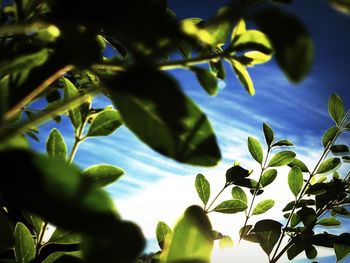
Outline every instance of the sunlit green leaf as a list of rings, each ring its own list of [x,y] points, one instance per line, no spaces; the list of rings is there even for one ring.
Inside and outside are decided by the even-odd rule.
[[[334,250],[336,255],[337,261],[338,262],[346,257],[350,254],[350,234],[348,233],[344,233],[337,237],[336,238],[334,244]]]
[[[80,251],[76,251],[72,252],[55,252],[49,255],[42,263],[58,263],[62,262],[67,263],[82,263],[84,262]]]
[[[273,207],[275,203],[274,200],[270,199],[266,200],[259,202],[253,210],[252,215],[257,215],[262,214],[266,212]]]
[[[81,242],[81,235],[77,233],[67,230],[61,228],[57,228],[51,237],[48,242],[52,243],[61,244],[77,244]]]
[[[120,168],[112,165],[104,164],[97,164],[99,165],[94,165],[89,167],[82,172],[81,176],[82,176],[90,182],[99,187],[103,187],[115,182],[120,179],[120,178],[124,173],[124,171]]]
[[[297,166],[295,167],[299,167],[302,172],[309,172],[309,171],[306,165],[302,161],[298,159],[294,159],[293,161],[288,164],[288,166],[292,167]]]
[[[327,130],[324,134],[322,140],[323,145],[325,148],[329,146],[328,144],[333,140],[339,130],[337,127],[333,126],[328,129]]]
[[[237,199],[242,201],[246,203],[248,203],[247,197],[243,189],[237,186],[236,186],[232,188],[231,194],[233,199]]]
[[[333,119],[338,126],[342,120],[344,116],[345,109],[341,99],[337,94],[333,93],[332,94],[329,99],[328,106],[328,110],[330,115]]]
[[[219,244],[220,248],[222,248],[233,247],[234,245],[234,243],[232,239],[231,238],[231,237],[224,235],[222,239],[219,240]]]
[[[195,183],[195,187],[198,194],[198,195],[204,204],[205,205],[206,205],[209,199],[210,195],[210,185],[208,181],[206,179],[204,175],[200,174],[199,173],[196,177]]]
[[[190,68],[196,75],[197,79],[206,92],[210,95],[216,95],[218,91],[218,84],[217,79],[214,73],[207,69],[206,69],[199,67],[190,67]]]
[[[230,62],[235,73],[240,82],[241,82],[246,90],[250,95],[254,95],[255,93],[254,85],[250,76],[244,65],[240,62],[236,60],[232,59],[231,58]]]
[[[277,176],[277,170],[273,169],[272,169],[265,171],[262,176],[260,182],[262,186],[263,187],[264,187],[270,184],[274,181]]]
[[[93,120],[91,124],[87,133],[87,136],[91,137],[92,136],[107,136],[111,134],[115,131],[122,125],[122,121],[119,112],[116,110],[104,110],[98,114]]]
[[[327,226],[336,226],[341,225],[341,222],[337,219],[333,217],[328,217],[330,218],[324,218],[320,219],[317,223],[318,225]]]
[[[72,82],[66,78],[62,78],[62,80],[64,84],[64,99],[65,101],[69,101],[80,96],[79,93],[79,92]],[[83,121],[82,116],[82,114],[80,110],[80,107],[78,106],[68,111],[70,119],[75,129],[79,129],[77,128],[81,127]]]
[[[46,143],[46,149],[49,156],[55,157],[59,157],[64,159],[65,161],[67,157],[67,147],[64,139],[60,132],[56,129],[54,129],[56,128],[52,129],[49,135],[48,139]]]
[[[218,205],[215,207],[213,211],[217,212],[222,213],[232,214],[244,211],[248,208],[247,203],[237,199],[233,199],[235,200],[227,200],[222,202]]]
[[[288,184],[290,189],[294,195],[296,197],[297,197],[301,190],[303,186],[303,177],[302,172],[300,168],[296,166],[294,166],[290,171],[288,175]]]
[[[334,170],[339,166],[341,162],[339,158],[329,158],[322,162],[317,171],[317,174],[323,174],[328,173]]]
[[[294,144],[289,140],[281,140],[273,144],[273,146],[293,146]]]
[[[271,159],[268,165],[269,167],[273,167],[282,166],[286,165],[292,162],[294,159],[296,155],[294,152],[290,151],[283,151],[274,155]]]
[[[159,246],[162,250],[167,239],[171,239],[172,237],[172,231],[171,229],[165,222],[161,221],[159,222],[158,223],[156,229],[156,235],[157,241],[159,245]]]
[[[272,128],[266,123],[263,123],[263,130],[265,138],[265,140],[268,146],[270,146],[272,143],[274,139],[274,132]]]
[[[257,139],[253,137],[249,137],[248,140],[248,148],[250,153],[255,160],[261,164],[262,164],[263,160],[263,150],[260,143]]]
[[[26,226],[22,223],[18,222],[15,228],[14,237],[15,238],[14,251],[17,263],[30,263],[34,260],[36,252],[35,249],[35,243],[33,238],[30,232]]]

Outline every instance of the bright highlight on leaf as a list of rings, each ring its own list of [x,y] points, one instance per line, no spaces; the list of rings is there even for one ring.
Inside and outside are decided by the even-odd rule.
[[[47,152],[49,156],[55,157],[59,157],[64,159],[65,161],[67,157],[67,147],[64,139],[60,132],[56,129],[54,129],[56,128],[52,129],[48,138],[46,145]]]
[[[263,160],[263,150],[260,143],[257,139],[253,137],[249,137],[248,140],[248,147],[249,151],[254,159],[259,163],[262,164]]]
[[[291,170],[288,175],[288,184],[290,189],[294,195],[296,197],[297,197],[301,190],[303,186],[303,176],[301,171],[299,167],[298,166],[294,166]]]
[[[205,175],[199,174],[196,177],[195,183],[195,187],[197,191],[198,195],[204,204],[205,205],[207,204],[210,197],[210,185],[209,183],[204,176]]]
[[[98,114],[94,119],[90,126],[88,131],[87,134],[88,137],[95,136],[107,136],[111,134],[115,131],[122,125],[122,121],[119,112],[116,110],[104,110]]]
[[[275,202],[274,200],[270,199],[262,201],[261,202],[257,204],[252,213],[252,215],[257,215],[262,214],[266,212],[274,206]]]
[[[290,151],[283,151],[274,155],[271,159],[268,165],[269,167],[273,167],[282,166],[286,165],[292,162],[294,159],[296,155],[294,152]]]
[[[341,99],[337,94],[333,93],[330,98],[328,104],[328,110],[330,115],[333,119],[338,126],[342,120],[343,119],[345,110],[344,111],[344,106]]]
[[[232,200],[230,200],[224,201],[217,206],[215,207],[213,211],[221,213],[232,214],[244,211],[248,208],[246,207],[248,207],[246,202],[236,199]]]

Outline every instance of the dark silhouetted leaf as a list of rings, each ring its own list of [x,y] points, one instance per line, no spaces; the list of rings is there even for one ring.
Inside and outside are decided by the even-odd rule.
[[[224,201],[217,206],[215,207],[213,211],[221,213],[232,214],[244,211],[247,209],[247,203],[237,199],[233,199],[235,200],[228,200]]]
[[[330,149],[334,154],[347,153],[349,152],[349,150],[348,146],[344,145],[334,145],[330,147]]]
[[[99,165],[95,165],[91,166],[83,171],[81,175],[82,176],[88,181],[92,183],[96,186],[99,187],[103,187],[115,182],[120,179],[120,178],[124,173],[124,171],[120,168],[112,165],[104,164],[97,164]]]
[[[191,70],[195,73],[198,80],[201,85],[208,94],[213,96],[217,94],[218,90],[218,86],[217,79],[214,73],[209,70],[203,68],[197,67],[190,67]]]
[[[230,168],[226,171],[226,182],[231,183],[232,183],[238,180],[243,179],[249,176],[249,171],[243,168],[239,165],[236,165]]]
[[[327,130],[324,134],[322,140],[323,146],[326,147],[324,148],[329,147],[329,143],[333,140],[339,130],[337,127],[333,126],[328,129]]]
[[[299,167],[295,166],[291,169],[291,170],[288,175],[288,184],[290,189],[294,195],[296,197],[297,197],[301,190],[303,186],[303,176],[301,171]]]
[[[267,255],[271,255],[270,254],[273,248],[277,242],[281,234],[281,230],[282,224],[276,221],[267,219],[269,220],[264,220],[258,221],[255,225],[253,230],[259,241],[260,245]]]
[[[55,128],[51,130],[51,131],[46,144],[46,149],[49,156],[55,157],[59,157],[64,159],[65,161],[67,157],[67,147],[64,139],[60,132],[56,129]]]
[[[111,134],[117,130],[122,124],[122,121],[118,111],[116,110],[104,110],[101,112],[96,116],[91,124],[87,133],[87,136],[91,137],[92,136],[107,136]]]
[[[171,229],[165,222],[161,221],[159,222],[158,223],[156,229],[156,235],[157,241],[159,245],[159,246],[162,250],[166,241],[166,239],[171,239],[172,235],[172,231]]]
[[[264,187],[265,187],[273,182],[277,176],[277,170],[273,169],[271,169],[266,171],[265,171],[262,176],[260,182],[263,188]]]
[[[336,255],[337,261],[338,262],[346,257],[350,254],[350,234],[348,233],[344,233],[339,236],[335,238],[334,246],[334,250]]]
[[[317,251],[315,247],[313,246],[309,246],[311,247],[308,247],[305,249],[305,253],[308,259],[313,259],[317,257]]]
[[[255,160],[261,164],[262,164],[263,160],[263,150],[260,143],[257,139],[253,137],[249,137],[248,140],[248,148],[250,153]]]
[[[283,151],[274,155],[271,159],[268,165],[269,167],[273,167],[282,166],[286,165],[292,162],[294,159],[296,155],[294,152],[290,151]]]
[[[303,247],[295,245],[294,243],[287,251],[287,255],[289,260],[292,260],[293,259],[303,251],[304,249]]]
[[[257,215],[262,214],[266,212],[273,207],[275,203],[274,200],[270,199],[266,200],[259,202],[253,210],[252,215]]]
[[[333,119],[338,126],[342,120],[343,119],[345,110],[344,111],[344,106],[341,99],[337,94],[333,93],[332,94],[329,99],[328,106],[328,110],[330,115]]]
[[[200,174],[199,173],[196,177],[195,183],[195,187],[198,194],[198,195],[204,204],[205,205],[206,205],[210,197],[210,185],[208,181],[206,179],[204,175]]]
[[[303,207],[302,209],[297,212],[297,213],[299,216],[305,227],[312,227],[316,224],[317,218],[315,210],[311,208],[307,207]]]
[[[2,252],[9,248],[13,247],[14,243],[14,238],[13,234],[14,230],[14,227],[12,223],[8,217],[1,211],[0,214],[0,231],[1,235],[0,242],[0,252]]]

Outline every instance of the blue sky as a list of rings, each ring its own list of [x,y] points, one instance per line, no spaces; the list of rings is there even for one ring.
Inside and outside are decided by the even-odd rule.
[[[257,91],[254,97],[249,96],[237,80],[229,66],[226,67],[228,75],[225,86],[216,97],[209,97],[200,87],[190,72],[178,70],[170,72],[179,82],[185,91],[207,114],[215,130],[222,153],[223,159],[216,167],[210,168],[195,167],[177,163],[156,153],[143,144],[123,126],[111,137],[89,139],[80,146],[75,161],[83,168],[99,163],[108,163],[122,167],[127,173],[117,184],[107,187],[123,217],[138,222],[142,227],[149,242],[148,251],[157,249],[154,239],[154,231],[158,220],[163,220],[172,225],[186,207],[194,203],[200,204],[194,189],[194,178],[197,173],[204,173],[212,185],[214,194],[224,182],[224,173],[236,159],[246,168],[259,170],[250,157],[246,145],[247,136],[255,136],[263,142],[261,127],[263,122],[270,123],[279,139],[292,139],[296,146],[293,150],[312,168],[322,150],[321,139],[323,132],[333,124],[327,112],[328,98],[332,92],[339,93],[348,109],[350,105],[350,50],[350,17],[337,13],[327,5],[325,1],[309,0],[297,1],[288,8],[298,16],[307,25],[315,42],[315,63],[311,73],[305,81],[297,85],[290,83],[276,65],[274,61],[249,69]],[[194,1],[180,1],[170,0],[169,5],[177,14],[180,19],[193,16],[207,18],[214,14],[216,9],[227,1]],[[280,211],[285,201],[293,200],[286,181],[288,169],[281,169],[276,184],[267,191],[262,200],[269,197],[276,199],[276,205],[267,216],[282,218]],[[243,215],[226,216],[212,214],[214,228],[234,236],[243,221]],[[251,262],[246,258],[240,258],[242,251],[248,254],[257,251],[251,258],[252,262],[261,256],[259,247],[240,246],[241,254],[234,254],[235,262]],[[58,126],[54,123],[48,123],[41,126],[40,143],[33,142],[33,146],[39,150],[45,150],[45,141],[52,127]],[[65,136],[69,149],[72,145],[73,133],[68,120],[64,119],[58,127]],[[94,103],[95,107],[110,104],[105,98],[98,98]],[[225,255],[219,253],[213,262],[229,262]],[[318,258],[319,262],[335,262],[332,257]],[[343,143],[349,143],[349,136],[342,138]]]

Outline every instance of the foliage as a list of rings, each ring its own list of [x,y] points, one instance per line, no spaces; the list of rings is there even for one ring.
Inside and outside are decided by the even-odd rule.
[[[218,10],[215,16],[207,21],[197,18],[189,18],[179,21],[163,0],[139,0],[136,7],[133,1],[104,1],[96,3],[62,0],[0,1],[0,164],[4,173],[0,186],[0,260],[6,262],[134,262],[139,259],[144,247],[144,237],[136,225],[121,219],[104,187],[118,180],[124,173],[121,168],[108,164],[97,164],[83,170],[74,164],[74,157],[81,143],[114,133],[123,124],[143,142],[156,151],[179,162],[204,166],[214,166],[220,160],[221,155],[214,132],[207,116],[184,92],[167,71],[179,68],[193,72],[204,90],[211,96],[218,94],[218,82],[226,77],[224,63],[231,65],[234,73],[250,95],[254,95],[255,88],[248,71],[249,67],[268,62],[274,54],[281,69],[291,81],[298,82],[305,78],[312,64],[313,44],[308,31],[299,19],[274,2],[290,2],[286,1],[235,1]],[[300,191],[300,173],[309,169],[290,151],[280,151],[267,162],[272,148],[293,145],[289,140],[275,141],[273,130],[265,123],[264,130],[268,150],[265,154],[259,141],[253,137],[248,140],[249,151],[262,168],[258,181],[251,178],[250,172],[237,164],[227,170],[225,189],[233,185],[232,198],[212,207],[219,195],[209,204],[210,185],[203,175],[196,177],[196,188],[205,207],[190,206],[172,231],[164,222],[157,225],[157,236],[162,252],[155,255],[160,262],[209,261],[213,238],[221,239],[221,246],[232,245],[230,237],[213,233],[207,212],[234,213],[246,211],[246,220],[240,237],[257,241],[268,255],[278,243],[271,260],[276,261],[279,256],[277,252],[283,236],[291,234],[287,255],[295,255],[301,248],[311,257],[315,254],[313,247],[304,247],[305,234],[316,245],[322,245],[322,234],[310,235],[314,226],[340,224],[336,219],[317,220],[326,208],[336,214],[346,214],[347,210],[342,205],[347,185],[343,179],[335,178],[331,181],[309,184],[312,177],[335,170],[348,156],[332,158],[320,163]],[[247,224],[250,217],[262,214],[274,205],[274,200],[265,200],[253,208],[254,199],[277,177],[277,170],[270,167],[294,165],[289,185],[296,197],[285,229],[276,221],[262,220],[253,227]],[[58,129],[53,129],[46,141],[47,155],[34,152],[29,146],[28,137],[38,140],[39,125],[48,121],[60,122],[65,116],[70,119],[74,132],[72,149],[67,149],[66,140]],[[322,161],[329,151],[339,154],[349,151],[347,146],[333,144],[344,128],[346,116],[340,97],[333,95],[328,108],[336,124],[326,132],[323,141],[325,152]],[[348,235],[332,236],[331,237],[338,260],[349,252]],[[91,102],[96,95],[107,96],[114,106],[94,109]],[[316,195],[316,211],[305,205],[298,211],[304,194]],[[288,225],[297,216],[304,225],[304,230],[295,226],[289,231]],[[245,18],[254,20],[258,29],[247,29]],[[55,232],[46,242],[47,227],[55,225]],[[247,195],[241,187],[250,189],[253,196],[249,207]],[[114,57],[104,57],[105,49],[114,49]],[[349,6],[341,1],[331,1],[333,6]],[[184,59],[176,60],[177,54],[181,54]],[[35,102],[45,105],[38,109]],[[309,213],[314,220],[307,221]],[[191,247],[186,246],[187,242],[193,242]]]

